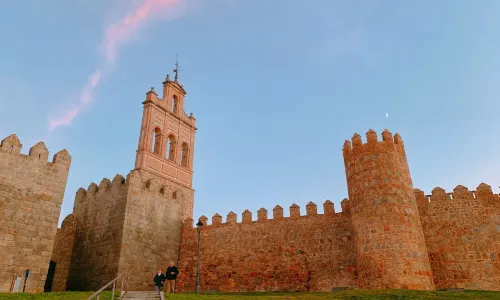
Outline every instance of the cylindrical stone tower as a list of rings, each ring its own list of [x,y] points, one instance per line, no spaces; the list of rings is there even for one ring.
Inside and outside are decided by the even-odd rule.
[[[397,134],[393,138],[391,133],[386,130],[382,133],[383,141],[379,143],[376,132],[370,129],[366,134],[368,143],[363,144],[360,136],[356,133],[352,139],[352,144],[348,140],[344,144],[343,151],[354,234],[354,239],[357,258],[357,271],[360,288],[403,289],[433,290],[435,289],[425,241],[404,148],[401,137]]]

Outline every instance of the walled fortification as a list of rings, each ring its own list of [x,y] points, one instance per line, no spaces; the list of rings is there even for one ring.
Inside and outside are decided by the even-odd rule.
[[[56,292],[61,292],[66,290],[72,254],[73,252],[74,241],[76,229],[76,222],[74,216],[70,213],[63,221],[61,227],[57,231],[51,260],[55,265],[55,272],[50,290]]]
[[[54,155],[52,162],[48,162],[49,153],[44,143],[40,142],[30,148],[28,155],[20,154],[22,146],[16,135],[11,135],[1,141],[0,150],[0,292],[8,292],[15,274],[20,275],[27,269],[31,270],[25,290],[31,292],[43,292],[46,277],[50,259],[52,255],[54,241],[68,174],[71,162],[71,157],[67,151],[63,150]]]
[[[474,191],[469,191],[466,187],[458,185],[451,194],[438,187],[434,188],[431,195],[426,195],[416,188],[415,193],[426,238],[430,261],[433,271],[433,277],[437,289],[461,288],[479,290],[500,290],[500,196],[493,193],[491,187],[483,183]]]
[[[423,232],[402,139],[397,133],[394,137],[386,129],[382,134],[382,141],[378,141],[376,131],[370,130],[366,133],[367,143],[363,144],[360,136],[356,133],[352,139],[352,143],[347,140],[344,144],[343,151],[353,228],[355,248],[357,260],[359,285],[362,288],[409,289],[434,290],[434,285]]]
[[[266,209],[259,210],[257,220],[253,222],[251,213],[247,210],[242,215],[242,221],[238,224],[236,214],[230,212],[224,224],[219,214],[214,215],[209,226],[204,215],[200,219],[204,225],[201,231],[201,276],[200,287],[202,291],[213,290],[226,292],[247,291],[329,291],[333,288],[346,287],[440,290],[454,288],[491,290],[500,290],[500,196],[492,193],[491,187],[482,183],[475,192],[458,185],[452,193],[446,193],[443,189],[435,188],[430,196],[413,187],[402,138],[384,130],[381,142],[373,130],[368,130],[366,144],[357,133],[350,141],[346,141],[343,148],[349,199],[342,202],[342,213],[333,213],[333,203],[326,201],[323,215],[318,215],[316,205],[309,203],[306,208],[306,216],[301,216],[297,205],[290,206],[290,217],[283,218],[283,209],[278,206],[273,210],[273,219],[268,219]],[[197,232],[192,219],[187,219],[182,230],[181,247],[178,264],[181,271],[178,287],[179,291],[194,291],[196,282],[197,248]]]
[[[210,225],[206,217],[201,216],[201,291],[215,290],[222,292],[265,291],[330,291],[336,288],[447,289],[452,288],[500,290],[500,196],[493,194],[490,186],[482,183],[474,192],[458,185],[451,194],[437,187],[429,197],[419,190],[414,190],[402,138],[384,130],[380,142],[374,130],[368,130],[365,144],[357,133],[343,145],[343,153],[349,198],[342,201],[342,212],[335,212],[333,203],[327,200],[323,205],[323,214],[319,214],[316,204],[310,202],[302,215],[299,206],[292,204],[288,218],[280,206],[274,207],[271,219],[266,209],[259,209],[255,221],[250,211],[243,212],[240,223],[231,211],[223,224],[220,214],[214,214]],[[180,271],[177,290],[194,292],[196,282],[197,248],[197,228],[193,227],[192,213],[194,200],[192,185],[195,126],[195,118],[184,113],[184,87],[167,76],[164,82],[164,95],[160,99],[153,89],[147,93],[134,169],[125,178],[119,175],[77,191],[72,214],[66,217],[59,230],[57,224],[72,157],[64,150],[56,154],[52,162],[47,162],[49,152],[41,141],[31,148],[28,155],[20,154],[21,145],[15,134],[8,137],[0,143],[0,293],[9,291],[14,276],[29,268],[31,272],[27,287],[28,292],[43,292],[50,260],[55,269],[53,281],[46,281],[53,291],[72,290],[97,290],[122,272],[133,269],[128,278],[128,290],[152,290],[152,279],[158,267],[166,268],[169,261],[177,261]]]
[[[351,287],[356,285],[355,256],[349,210],[349,202],[346,198],[342,203],[342,213],[335,213],[333,203],[328,200],[323,204],[324,214],[317,214],[317,205],[311,202],[306,206],[306,215],[301,215],[299,206],[293,204],[290,208],[290,217],[284,217],[283,208],[275,206],[272,219],[268,218],[268,212],[262,207],[258,212],[257,220],[253,222],[251,211],[243,211],[241,223],[237,223],[237,215],[231,212],[227,215],[226,223],[222,223],[222,217],[217,214],[212,217],[212,223],[208,226],[206,216],[199,219],[205,224],[201,232],[201,290],[216,290],[222,292],[247,291],[330,291],[334,287]],[[179,259],[180,277],[178,287],[179,291],[194,291],[197,259],[197,232],[192,219],[187,219],[183,230],[181,248]]]

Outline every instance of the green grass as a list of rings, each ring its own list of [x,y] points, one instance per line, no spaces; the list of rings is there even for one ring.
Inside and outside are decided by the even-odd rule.
[[[204,300],[252,300],[256,299],[281,300],[289,299],[294,300],[309,299],[313,300],[336,299],[363,300],[379,300],[383,299],[392,300],[399,300],[406,299],[410,300],[435,299],[443,300],[448,299],[456,299],[465,300],[472,299],[476,300],[489,299],[500,300],[500,292],[471,291],[459,292],[451,292],[439,291],[435,292],[415,291],[389,290],[351,290],[329,293],[227,293],[223,294],[209,293],[198,295],[187,293],[173,294],[165,294],[166,299],[191,300],[199,299]],[[0,299],[25,300],[37,299],[44,300],[53,300],[58,299],[70,300],[85,299],[93,293],[91,292],[68,292],[66,293],[17,294],[0,294]],[[111,299],[111,292],[104,292],[101,296],[101,300]]]
[[[58,293],[54,292],[52,293],[44,293],[30,294],[26,293],[24,294],[16,293],[4,294],[0,294],[0,300],[6,299],[19,300],[60,300],[58,299],[65,300],[77,300],[86,299],[95,292],[62,292]],[[100,300],[111,300],[111,292],[105,291],[100,295]],[[117,299],[119,297],[114,297]]]

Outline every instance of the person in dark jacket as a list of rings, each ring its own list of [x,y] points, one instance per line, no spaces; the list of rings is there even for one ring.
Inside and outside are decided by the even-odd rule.
[[[163,287],[163,284],[166,279],[165,275],[163,273],[161,268],[159,268],[157,273],[154,278],[155,290],[157,291],[161,291]]]
[[[172,261],[171,260],[168,268],[167,268],[165,276],[167,281],[167,292],[174,293],[175,293],[175,289],[176,279],[179,272],[176,266],[174,266],[174,262]]]

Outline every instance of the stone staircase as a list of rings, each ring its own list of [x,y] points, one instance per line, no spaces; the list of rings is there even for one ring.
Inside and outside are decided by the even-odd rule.
[[[164,299],[163,294],[160,294],[160,292],[152,291],[129,291],[124,294],[122,299],[130,299],[143,300]]]

